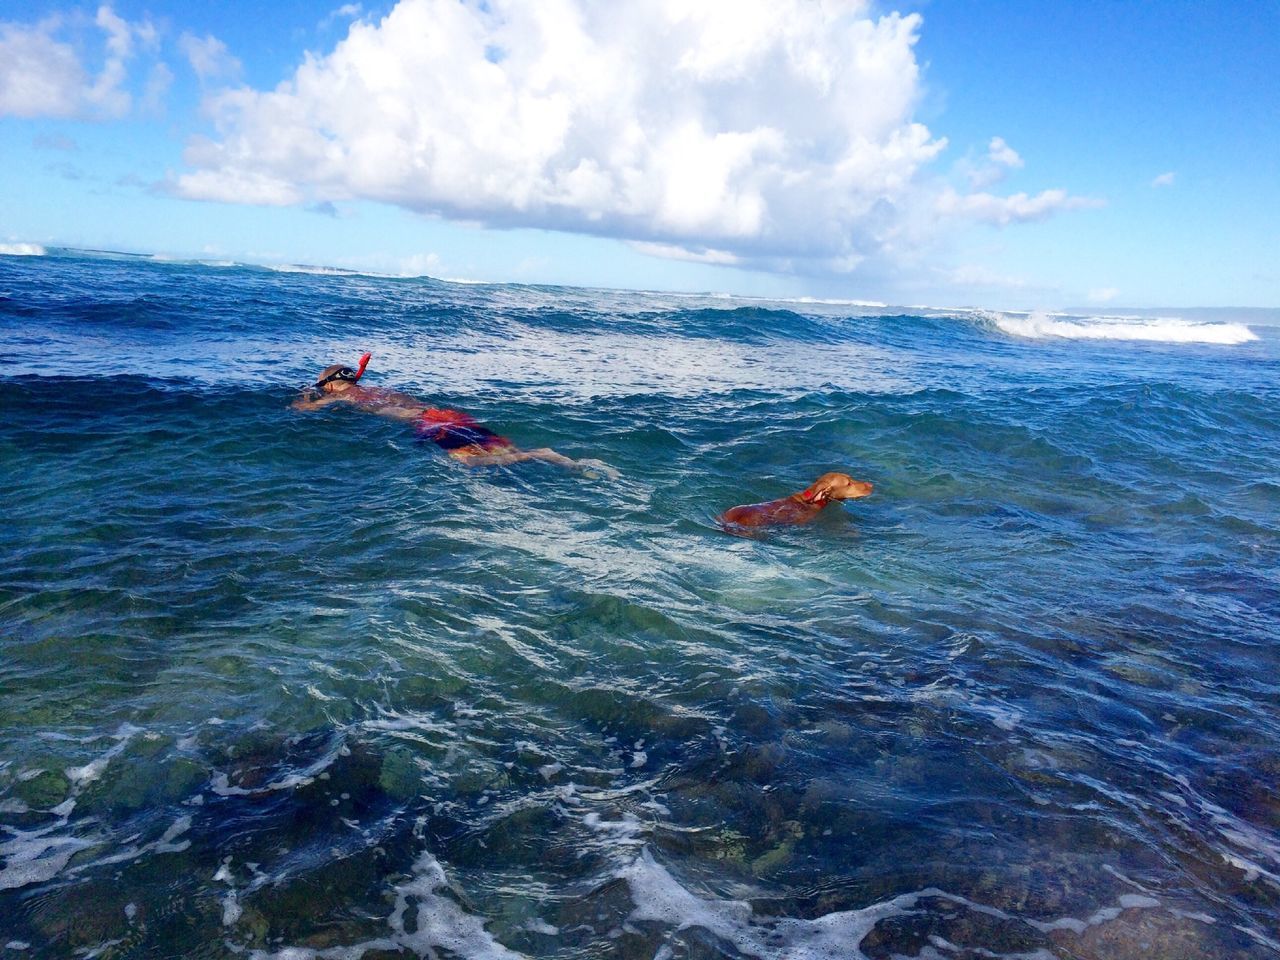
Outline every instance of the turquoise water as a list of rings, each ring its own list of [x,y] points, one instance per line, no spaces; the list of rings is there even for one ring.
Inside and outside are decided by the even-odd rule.
[[[402,280],[53,251],[44,257],[0,257],[0,522],[0,954],[29,957],[769,957],[1270,957],[1280,949],[1280,331],[1266,314],[1210,322],[1042,316]],[[613,463],[618,483],[537,464],[467,470],[394,423],[341,407],[303,416],[287,408],[301,383],[370,349],[368,381],[466,410],[517,442]],[[726,506],[784,495],[837,467],[876,484],[873,497],[827,510],[813,526],[752,539],[725,536],[713,519]]]

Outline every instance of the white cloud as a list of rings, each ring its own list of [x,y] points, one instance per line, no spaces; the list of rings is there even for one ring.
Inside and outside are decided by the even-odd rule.
[[[149,48],[156,45],[157,33],[149,21],[129,22],[116,15],[109,5],[98,7],[93,23],[102,36],[93,38],[102,48],[102,66],[96,76],[90,76],[73,41],[83,32],[83,23],[53,16],[33,24],[0,23],[0,116],[39,117],[120,117],[130,110],[133,98],[125,87],[129,63],[135,56],[139,45]]]
[[[1115,299],[1120,293],[1120,289],[1110,287],[1092,289],[1088,292],[1087,296],[1090,302],[1097,303],[1106,303]]]
[[[1019,154],[1005,142],[1003,138],[996,136],[990,141],[988,152],[988,158],[991,163],[1000,167],[1012,169],[1020,168],[1025,164]]]
[[[202,38],[189,33],[183,33],[178,39],[178,47],[186,57],[201,83],[237,76],[241,68],[239,60],[231,55],[224,43],[212,35],[207,35]]]
[[[173,81],[173,73],[164,62],[154,64],[149,74],[144,93],[139,105],[144,112],[153,113],[160,113],[164,99]]]
[[[1023,158],[1001,137],[995,136],[989,142],[987,155],[981,164],[972,164],[966,160],[962,166],[967,169],[966,175],[973,190],[981,190],[1003,181],[1010,171],[1024,166]]]
[[[62,117],[74,115],[81,107],[86,86],[85,72],[73,47],[54,38],[53,34],[61,24],[54,18],[32,26],[9,23],[0,25],[0,114],[27,117],[47,116]]]
[[[617,5],[591,0],[466,4],[451,0],[402,0],[381,23],[357,22],[330,54],[310,57],[289,80],[270,91],[234,90],[209,99],[218,138],[190,144],[176,190],[187,197],[225,201],[284,203],[373,199],[428,213],[500,226],[532,226],[592,233],[760,260],[858,258],[879,247],[897,208],[916,203],[916,175],[945,145],[911,117],[920,89],[913,48],[920,22],[917,16],[871,17],[863,0],[818,5],[804,0],[720,0],[692,5],[656,0]]]
[[[433,252],[424,254],[415,254],[400,259],[397,265],[399,274],[405,276],[438,276],[444,267],[439,255]]]
[[[1175,184],[1176,172],[1169,171],[1156,176],[1152,181],[1150,185],[1154,188],[1171,187]]]
[[[691,249],[679,245],[640,241],[632,241],[628,244],[638,252],[651,256],[689,262],[724,265],[732,265],[741,262],[739,257],[727,251],[707,248]]]
[[[1060,211],[1102,207],[1105,203],[1098,199],[1072,196],[1062,189],[1045,190],[1032,197],[1024,192],[1003,197],[984,192],[961,194],[948,187],[937,198],[937,210],[942,216],[973,220],[1001,227],[1016,223],[1041,221]]]
[[[216,134],[189,142],[182,171],[169,187],[190,199],[280,205],[373,200],[436,216],[499,227],[535,227],[623,238],[650,254],[777,270],[845,272],[883,261],[907,263],[921,246],[936,242],[940,220],[963,217],[1004,225],[1096,203],[1055,191],[1002,198],[986,193],[959,195],[928,170],[947,142],[913,119],[922,90],[914,48],[922,20],[916,15],[875,15],[870,0],[699,0],[634,0],[623,5],[600,0],[471,0],[400,0],[382,21],[358,20],[331,52],[312,55],[274,90],[228,89],[205,100]],[[998,136],[989,143],[987,165],[1002,172],[1022,165],[1017,153]]]
[[[335,22],[341,20],[349,20],[357,18],[363,14],[363,6],[358,3],[347,3],[329,12],[318,24],[318,29],[323,30],[327,29]]]

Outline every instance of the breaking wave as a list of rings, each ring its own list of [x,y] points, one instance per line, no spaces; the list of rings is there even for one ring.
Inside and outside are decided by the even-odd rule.
[[[47,252],[44,246],[33,243],[0,243],[0,255],[9,256],[45,256]]]
[[[1068,339],[1141,341],[1183,344],[1237,345],[1259,339],[1246,325],[1239,323],[1204,323],[1169,317],[1145,318],[1101,316],[1097,317],[1077,317],[1033,311],[1027,315],[1003,313],[990,315],[995,327],[1013,336],[1031,339],[1057,338]]]

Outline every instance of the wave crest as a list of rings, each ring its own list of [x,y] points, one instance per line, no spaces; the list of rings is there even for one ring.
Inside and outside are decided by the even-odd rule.
[[[0,243],[0,255],[13,256],[45,256],[47,253],[46,248],[41,245],[33,243]]]
[[[1225,345],[1235,345],[1259,339],[1247,326],[1241,323],[1222,322],[1218,323],[1194,322],[1172,317],[1141,318],[1129,317],[1073,317],[1036,311],[1026,315],[1006,314],[992,314],[991,320],[998,329],[1013,336],[1031,339],[1049,338],[1142,341],[1186,344],[1195,343]]]

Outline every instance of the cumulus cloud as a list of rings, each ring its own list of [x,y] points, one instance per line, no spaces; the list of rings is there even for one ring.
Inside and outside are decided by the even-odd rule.
[[[170,188],[180,196],[211,201],[288,205],[373,199],[422,213],[499,227],[534,227],[618,237],[653,255],[775,269],[848,271],[876,258],[901,257],[945,219],[960,215],[1003,225],[1091,203],[1053,190],[1036,197],[957,194],[926,171],[947,143],[913,118],[922,89],[914,48],[922,22],[918,15],[875,14],[870,0],[701,0],[636,0],[622,5],[599,0],[400,0],[381,21],[358,20],[331,52],[309,55],[293,75],[271,90],[233,89],[206,98],[214,135],[192,139]],[[1005,171],[1022,164],[1016,152],[997,136],[989,146],[989,164]]]
[[[125,87],[129,63],[141,48],[154,48],[159,35],[150,21],[129,22],[118,16],[108,4],[98,7],[92,25],[96,33],[78,20],[54,16],[32,24],[0,23],[0,116],[37,117],[117,117],[128,113],[133,99]],[[92,34],[88,45],[101,50],[101,66],[95,75],[86,69],[76,42],[85,33]]]
[[[1092,198],[1072,196],[1062,189],[1045,190],[1033,196],[1023,193],[1006,196],[998,196],[984,192],[961,194],[952,189],[946,189],[937,198],[937,210],[942,216],[973,220],[1001,227],[1016,223],[1041,221],[1060,211],[1100,207],[1105,205],[1103,201]]]
[[[22,117],[52,116],[62,117],[74,115],[85,101],[86,75],[74,47],[53,37],[61,23],[55,17],[32,26],[9,23],[0,25],[0,114]]]
[[[212,35],[198,37],[190,33],[183,33],[178,39],[178,47],[186,57],[201,83],[237,76],[242,66],[238,59],[231,55],[224,43]]]
[[[709,250],[758,259],[797,256],[835,260],[876,248],[892,225],[894,207],[912,203],[914,177],[945,145],[911,117],[920,89],[914,48],[920,23],[918,16],[871,16],[862,0],[819,5],[802,0],[719,0],[691,5],[655,0],[619,5],[587,0],[466,4],[451,0],[401,0],[381,23],[357,22],[330,54],[309,57],[292,78],[269,92],[238,88],[209,99],[218,135],[190,143],[176,192],[197,199],[281,204],[371,198],[427,213],[499,226],[533,226],[614,236],[702,254]]]
[[[1157,176],[1152,180],[1151,185],[1154,188],[1171,187],[1175,184],[1176,173],[1171,171],[1163,173]]]

